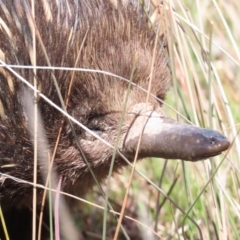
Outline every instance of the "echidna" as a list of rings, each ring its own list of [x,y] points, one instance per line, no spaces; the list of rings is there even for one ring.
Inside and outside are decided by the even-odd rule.
[[[229,144],[228,140],[216,131],[179,123],[163,115],[162,105],[171,76],[161,42],[155,47],[156,30],[151,27],[141,6],[135,1],[117,1],[97,0],[93,1],[77,0],[40,0],[35,2],[33,14],[31,0],[0,0],[0,173],[0,198],[2,209],[23,208],[32,204],[32,185],[17,181],[12,177],[29,182],[33,182],[34,134],[34,106],[37,105],[43,128],[38,134],[38,183],[44,184],[43,176],[47,174],[49,163],[60,131],[60,140],[58,144],[53,167],[62,179],[62,190],[82,196],[95,183],[84,159],[84,155],[99,181],[107,176],[114,150],[111,146],[117,146],[118,151],[115,158],[114,171],[127,164],[121,155],[126,156],[129,161],[133,161],[139,138],[144,128],[137,159],[148,157],[157,157],[195,161],[217,155],[228,148]],[[54,80],[56,80],[68,114],[81,124],[69,122],[66,117],[46,100],[44,96],[63,109]],[[22,79],[33,85],[35,79],[38,93],[34,98],[32,89]],[[151,94],[146,104],[146,91],[149,87]],[[38,202],[40,203],[42,195],[41,189],[38,193]],[[35,69],[28,67],[35,65],[43,67]],[[72,71],[64,69],[74,67]],[[41,143],[48,148],[41,148]],[[39,138],[44,135],[46,139]]]

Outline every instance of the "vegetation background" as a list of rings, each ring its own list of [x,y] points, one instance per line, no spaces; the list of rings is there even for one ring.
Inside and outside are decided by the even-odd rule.
[[[203,161],[193,163],[160,159],[146,159],[138,163],[132,179],[130,177],[131,167],[122,170],[121,174],[115,174],[109,189],[105,188],[109,195],[109,200],[116,212],[120,214],[123,208],[125,209],[122,224],[127,234],[120,233],[117,239],[147,240],[156,239],[205,239],[213,240],[240,239],[240,150],[239,133],[240,111],[240,81],[239,77],[240,53],[239,45],[240,37],[239,17],[240,13],[240,2],[235,0],[224,1],[218,0],[152,0],[149,4],[145,4],[146,14],[151,9],[150,21],[155,25],[160,24],[161,38],[165,43],[169,57],[169,65],[172,71],[173,80],[164,106],[165,114],[184,122],[191,123],[197,126],[216,129],[228,137],[231,143],[230,149],[219,156]],[[83,232],[85,239],[113,239],[118,228],[118,224],[112,213],[104,210],[105,203],[100,193],[96,189],[86,197],[89,202],[81,203],[81,208],[76,210],[74,216],[79,227]],[[127,201],[123,200],[127,193]]]
[[[176,118],[182,122],[190,122],[195,125],[218,130],[228,137],[231,143],[229,151],[208,160],[193,163],[160,159],[146,159],[137,164],[136,169],[143,174],[145,178],[136,173],[131,182],[125,214],[135,220],[123,219],[123,224],[131,239],[222,239],[240,239],[240,184],[239,180],[240,160],[239,126],[240,118],[240,82],[239,75],[240,51],[239,47],[240,37],[239,19],[240,9],[239,1],[207,0],[198,1],[180,0],[159,1],[151,1],[153,13],[149,18],[155,23],[160,21],[162,34],[167,40],[169,56],[169,64],[172,70],[173,81],[164,108],[166,114]],[[108,190],[115,209],[121,211],[123,200],[129,182],[130,168],[123,170],[122,174],[116,174],[111,181],[111,189]],[[95,208],[91,208],[92,215],[87,211],[84,227],[89,239],[102,239],[102,213],[98,212]],[[112,239],[117,225],[111,217],[107,215],[107,233],[108,239]],[[89,197],[103,207],[104,204],[102,198],[96,193]],[[118,239],[126,239],[121,234]],[[95,220],[99,213],[99,219]],[[146,180],[150,179],[152,183]]]

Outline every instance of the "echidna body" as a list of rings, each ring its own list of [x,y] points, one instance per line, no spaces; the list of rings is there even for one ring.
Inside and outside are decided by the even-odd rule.
[[[95,183],[82,155],[85,155],[99,181],[107,176],[114,150],[106,142],[113,146],[117,143],[117,149],[131,161],[133,161],[139,137],[144,127],[138,158],[149,157],[179,158],[185,160],[198,160],[219,154],[229,146],[227,139],[215,131],[195,127],[178,123],[165,117],[161,108],[171,77],[161,43],[155,48],[156,35],[140,5],[133,1],[124,1],[115,5],[110,1],[98,0],[94,1],[46,0],[35,1],[35,15],[33,15],[30,0],[2,0],[0,4],[0,176],[0,202],[8,208],[30,206],[32,201],[32,186],[12,179],[9,176],[31,182],[33,181],[33,140],[34,110],[28,107],[37,104],[43,128],[45,139],[36,138],[39,142],[38,156],[40,160],[38,165],[38,183],[44,184],[43,177],[47,174],[51,157],[60,131],[60,140],[58,145],[53,167],[58,177],[62,177],[62,190],[82,196]],[[62,97],[66,105],[67,113],[100,138],[97,138],[74,122],[73,126],[77,137],[74,137],[70,122],[41,96],[46,96],[50,101],[63,108],[53,80],[56,79]],[[38,97],[34,98],[33,91],[20,80],[19,75],[33,85],[35,78],[37,82]],[[117,153],[114,165],[115,171],[126,164],[121,155]],[[58,67],[57,69],[36,69],[36,75],[34,70],[25,67],[34,65],[35,58],[37,66]],[[148,88],[152,94],[146,104],[146,92]],[[76,68],[70,72],[59,67]],[[40,190],[38,196],[41,202],[42,191]],[[42,141],[47,148],[41,149]],[[36,38],[36,48],[32,41]],[[6,65],[18,65],[18,68]]]

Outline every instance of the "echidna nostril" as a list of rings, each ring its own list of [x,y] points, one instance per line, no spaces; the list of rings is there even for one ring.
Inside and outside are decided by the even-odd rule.
[[[215,137],[211,136],[210,139],[210,144],[214,145],[216,142],[216,141]]]

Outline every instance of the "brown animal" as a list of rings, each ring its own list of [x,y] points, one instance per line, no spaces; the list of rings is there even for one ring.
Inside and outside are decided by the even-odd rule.
[[[119,139],[117,143],[118,152],[115,158],[114,172],[123,167],[126,163],[121,154],[127,157],[129,161],[133,161],[139,138],[144,127],[138,158],[157,157],[195,161],[217,155],[228,148],[229,144],[228,140],[218,132],[179,123],[164,116],[161,108],[171,77],[162,45],[154,51],[156,33],[150,26],[142,8],[137,2],[123,1],[116,5],[106,0],[87,1],[59,0],[43,0],[35,1],[35,17],[31,11],[30,0],[1,0],[0,5],[0,164],[0,200],[3,209],[16,213],[16,208],[22,209],[32,204],[32,185],[12,180],[10,176],[31,182],[33,181],[33,113],[30,107],[37,103],[46,139],[38,139],[40,147],[42,141],[48,147],[44,149],[38,148],[38,183],[45,184],[41,176],[46,176],[49,166],[49,155],[53,152],[61,126],[62,128],[53,167],[62,179],[62,190],[81,196],[94,185],[94,181],[83,156],[87,159],[98,180],[104,179],[107,175],[114,150],[105,143],[115,146],[119,133]],[[77,71],[36,69],[36,74],[33,69],[12,67],[5,65],[34,66],[34,53],[33,36],[36,36],[36,66],[71,67],[89,69],[97,71]],[[56,79],[62,97],[65,102],[68,114],[88,129],[84,129],[74,122],[74,131],[64,115],[46,101],[45,96],[58,106],[62,107],[61,102],[53,80]],[[19,75],[31,84],[37,79],[38,97],[34,98],[32,89],[21,81]],[[146,91],[151,80],[150,92],[152,94],[146,104]],[[38,190],[38,203],[42,198],[42,190]],[[112,74],[106,74],[97,70],[105,71]],[[131,87],[126,79],[133,83]]]

